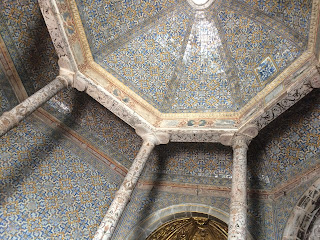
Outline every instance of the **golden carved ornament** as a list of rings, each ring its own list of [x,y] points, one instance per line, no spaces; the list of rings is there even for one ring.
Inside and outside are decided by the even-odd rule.
[[[203,217],[193,217],[189,218],[182,218],[173,220],[162,225],[151,234],[146,240],[227,240],[228,236],[228,229],[226,224],[224,223],[213,220]]]

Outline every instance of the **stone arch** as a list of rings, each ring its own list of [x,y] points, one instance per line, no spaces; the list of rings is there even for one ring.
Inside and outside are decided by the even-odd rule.
[[[202,204],[192,203],[184,203],[186,204],[173,205],[159,210],[153,213],[146,218],[134,227],[125,239],[128,240],[138,240],[145,239],[155,230],[160,226],[165,223],[172,220],[187,217],[197,216],[216,219],[226,223],[227,225],[229,222],[229,214],[226,212],[220,209]],[[253,239],[249,233],[247,238],[251,240]]]
[[[320,212],[320,177],[306,190],[293,209],[289,217],[284,230],[283,236],[282,240],[294,240],[299,239],[303,240],[308,239],[311,233],[315,228],[314,224],[318,223],[320,221],[315,221],[319,218]]]

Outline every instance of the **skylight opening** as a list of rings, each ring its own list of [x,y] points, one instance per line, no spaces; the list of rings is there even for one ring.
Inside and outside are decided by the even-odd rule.
[[[202,5],[208,2],[210,0],[191,0],[197,5]]]
[[[195,9],[200,10],[204,9],[210,6],[214,0],[187,0],[191,6]]]

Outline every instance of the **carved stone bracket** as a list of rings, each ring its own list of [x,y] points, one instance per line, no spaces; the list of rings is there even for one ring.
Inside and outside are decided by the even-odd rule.
[[[219,142],[227,146],[233,146],[236,144],[240,144],[240,142],[242,146],[244,143],[247,147],[249,145],[250,141],[258,135],[258,127],[254,124],[249,124],[247,125],[246,125],[237,132],[238,133],[232,134],[228,133],[220,135]]]
[[[310,85],[314,88],[320,88],[320,66],[315,67],[317,68],[318,74],[317,74],[311,78],[310,83]]]
[[[169,142],[170,138],[170,134],[163,132],[160,131],[154,132],[142,125],[137,125],[135,129],[136,129],[136,133],[145,141],[149,141],[156,145],[162,144],[166,144]]]
[[[85,77],[79,72],[77,72],[74,79],[72,87],[76,88],[77,90],[81,92],[86,91],[88,87],[88,83]]]

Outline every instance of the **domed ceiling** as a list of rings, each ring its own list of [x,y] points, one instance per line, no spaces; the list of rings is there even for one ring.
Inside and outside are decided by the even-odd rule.
[[[255,124],[260,129],[280,114],[272,112],[273,117],[263,116],[260,124],[259,117],[298,88],[304,88],[283,105],[281,113],[313,89],[311,85],[302,86],[307,79],[320,78],[316,68],[317,62],[316,46],[318,7],[318,0],[280,1],[266,0],[262,1],[242,0],[201,0],[199,4],[194,0],[130,0],[126,1],[106,0],[52,0],[48,8],[57,12],[55,27],[49,21],[50,14],[42,7],[50,34],[54,41],[60,38],[65,40],[65,45],[56,42],[55,46],[66,51],[58,57],[66,53],[67,57],[74,65],[71,71],[76,73],[77,83],[79,75],[97,89],[84,90],[90,95],[134,128],[137,122],[145,122],[150,128],[183,130],[192,128],[234,132],[245,128],[245,126]],[[119,108],[129,108],[124,117],[119,114]],[[40,2],[45,6],[45,1]]]
[[[106,1],[76,0],[81,18],[94,61],[162,113],[201,112],[236,112],[251,100],[306,50],[312,3],[310,0],[304,1],[267,1],[262,4],[257,1],[221,1],[217,0],[204,9],[197,9],[197,5],[192,6],[186,1],[171,0],[145,1]]]

